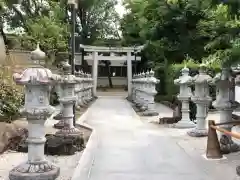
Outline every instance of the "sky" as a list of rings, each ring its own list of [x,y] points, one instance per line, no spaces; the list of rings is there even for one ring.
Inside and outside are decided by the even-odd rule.
[[[125,9],[122,5],[122,0],[118,0],[118,5],[115,6],[117,12],[119,13],[120,17],[122,17],[125,12]]]

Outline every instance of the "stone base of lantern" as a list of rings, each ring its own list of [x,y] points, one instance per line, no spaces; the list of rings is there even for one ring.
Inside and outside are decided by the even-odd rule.
[[[232,138],[225,135],[222,135],[219,142],[220,142],[220,147],[221,151],[223,154],[227,154],[240,151],[240,146],[238,144],[234,143],[232,139],[230,139]]]
[[[82,100],[79,100],[78,105],[80,108],[85,108],[85,106]]]
[[[87,101],[85,100],[87,99],[83,99],[83,105],[86,106],[88,105]]]
[[[88,108],[88,106],[86,105],[81,105],[81,108]]]
[[[87,104],[89,104],[91,101],[91,99],[89,98],[86,99]]]
[[[240,175],[240,166],[237,166],[236,168],[236,172],[239,177]]]
[[[83,132],[78,129],[74,127],[73,128],[65,127],[63,128],[57,132],[56,131],[55,135],[60,136],[66,136],[64,137],[69,136],[83,136]]]
[[[208,135],[208,133],[207,129],[199,129],[195,128],[187,132],[188,135],[192,137],[204,137]]]
[[[76,102],[75,104],[75,108],[76,110],[80,110],[81,109],[81,105],[80,107],[79,103]]]
[[[134,105],[138,108],[142,107],[142,103],[138,102]]]
[[[147,110],[147,106],[144,105],[140,107],[139,110],[142,112]]]
[[[33,163],[26,162],[16,167],[9,172],[9,179],[12,180],[39,180],[37,179],[46,180],[54,180],[59,176],[60,172],[60,168],[57,167],[51,163],[47,161],[43,161],[45,162]]]
[[[192,121],[188,120],[190,121],[184,121],[180,120],[180,121],[177,122],[179,123],[173,124],[174,129],[175,128],[184,129],[190,128],[194,128],[195,126],[195,125]]]
[[[158,116],[159,114],[159,113],[153,110],[147,110],[143,112],[143,116]]]
[[[56,120],[61,120],[62,118],[62,112],[59,113],[55,116],[52,118]]]
[[[65,124],[65,121],[64,120],[60,120],[58,123],[54,124],[54,128],[59,129],[60,129],[64,128]]]
[[[131,102],[132,102],[132,97],[131,96],[127,96],[126,99]]]

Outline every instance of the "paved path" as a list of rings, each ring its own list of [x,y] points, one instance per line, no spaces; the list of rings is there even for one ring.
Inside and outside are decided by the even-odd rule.
[[[81,160],[75,174],[74,175],[73,180],[152,180],[172,180],[176,179],[181,180],[206,180],[211,179],[195,165],[191,159],[179,145],[169,137],[165,136],[146,124],[141,122],[138,118],[128,102],[124,98],[118,97],[100,97],[89,109],[86,115],[86,123],[95,128],[95,130],[91,138],[91,141],[85,152],[84,156]]]

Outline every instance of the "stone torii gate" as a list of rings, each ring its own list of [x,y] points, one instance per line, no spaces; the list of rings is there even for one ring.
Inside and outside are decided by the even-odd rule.
[[[111,61],[116,60],[120,61],[119,60],[127,61],[127,70],[128,90],[128,97],[131,97],[132,81],[132,61],[134,61],[136,56],[132,55],[132,52],[140,52],[144,47],[145,46],[127,47],[108,47],[96,46],[82,45],[81,43],[80,48],[84,49],[85,52],[89,52],[92,55],[84,56],[85,60],[93,60],[92,70],[93,86],[93,95],[96,96],[97,88],[98,68],[98,61],[101,60],[109,60]],[[100,55],[98,54],[102,52],[110,52],[110,56],[106,56]],[[119,52],[128,54],[127,55],[119,56],[113,53],[121,53]],[[141,57],[137,56],[136,59],[138,61],[142,60],[141,59]]]

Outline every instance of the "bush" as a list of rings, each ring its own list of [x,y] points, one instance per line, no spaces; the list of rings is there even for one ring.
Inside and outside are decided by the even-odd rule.
[[[10,122],[16,118],[19,117],[20,113],[19,112],[20,107],[23,105],[24,100],[24,96],[22,92],[18,89],[13,86],[12,86],[4,81],[1,81],[0,84],[0,115],[4,121],[6,121]]]
[[[179,92],[179,87],[175,85],[174,84],[174,80],[178,78],[181,74],[181,68],[182,70],[185,66],[185,65],[189,68],[190,72],[189,73],[192,77],[198,74],[199,64],[195,62],[191,60],[181,64],[173,64],[168,66],[168,68],[159,68],[157,71],[157,76],[160,80],[162,82],[160,87],[157,88],[158,93],[155,98],[156,102],[160,102],[166,105],[167,105],[166,101],[167,101],[174,106],[174,102],[178,102],[174,100],[176,99],[176,97]],[[190,116],[191,120],[194,120],[196,116],[196,105],[192,102],[190,100],[190,107],[189,105],[190,111]],[[213,77],[216,73],[220,71],[220,67],[214,67],[213,65],[209,65],[207,71],[208,74]],[[210,90],[209,88],[210,95],[213,99],[214,100],[216,96],[216,90],[214,86],[210,86]],[[191,87],[194,92],[194,85]],[[213,108],[210,104],[210,109],[214,109]],[[161,77],[163,78],[165,79],[161,79]]]
[[[3,121],[10,122],[16,118],[18,118],[20,114],[19,111],[24,102],[24,98],[23,87],[19,86],[16,85],[12,78],[13,71],[12,69],[14,66],[14,62],[12,62],[12,60],[8,55],[5,62],[4,61],[4,66],[0,66],[0,121]]]

